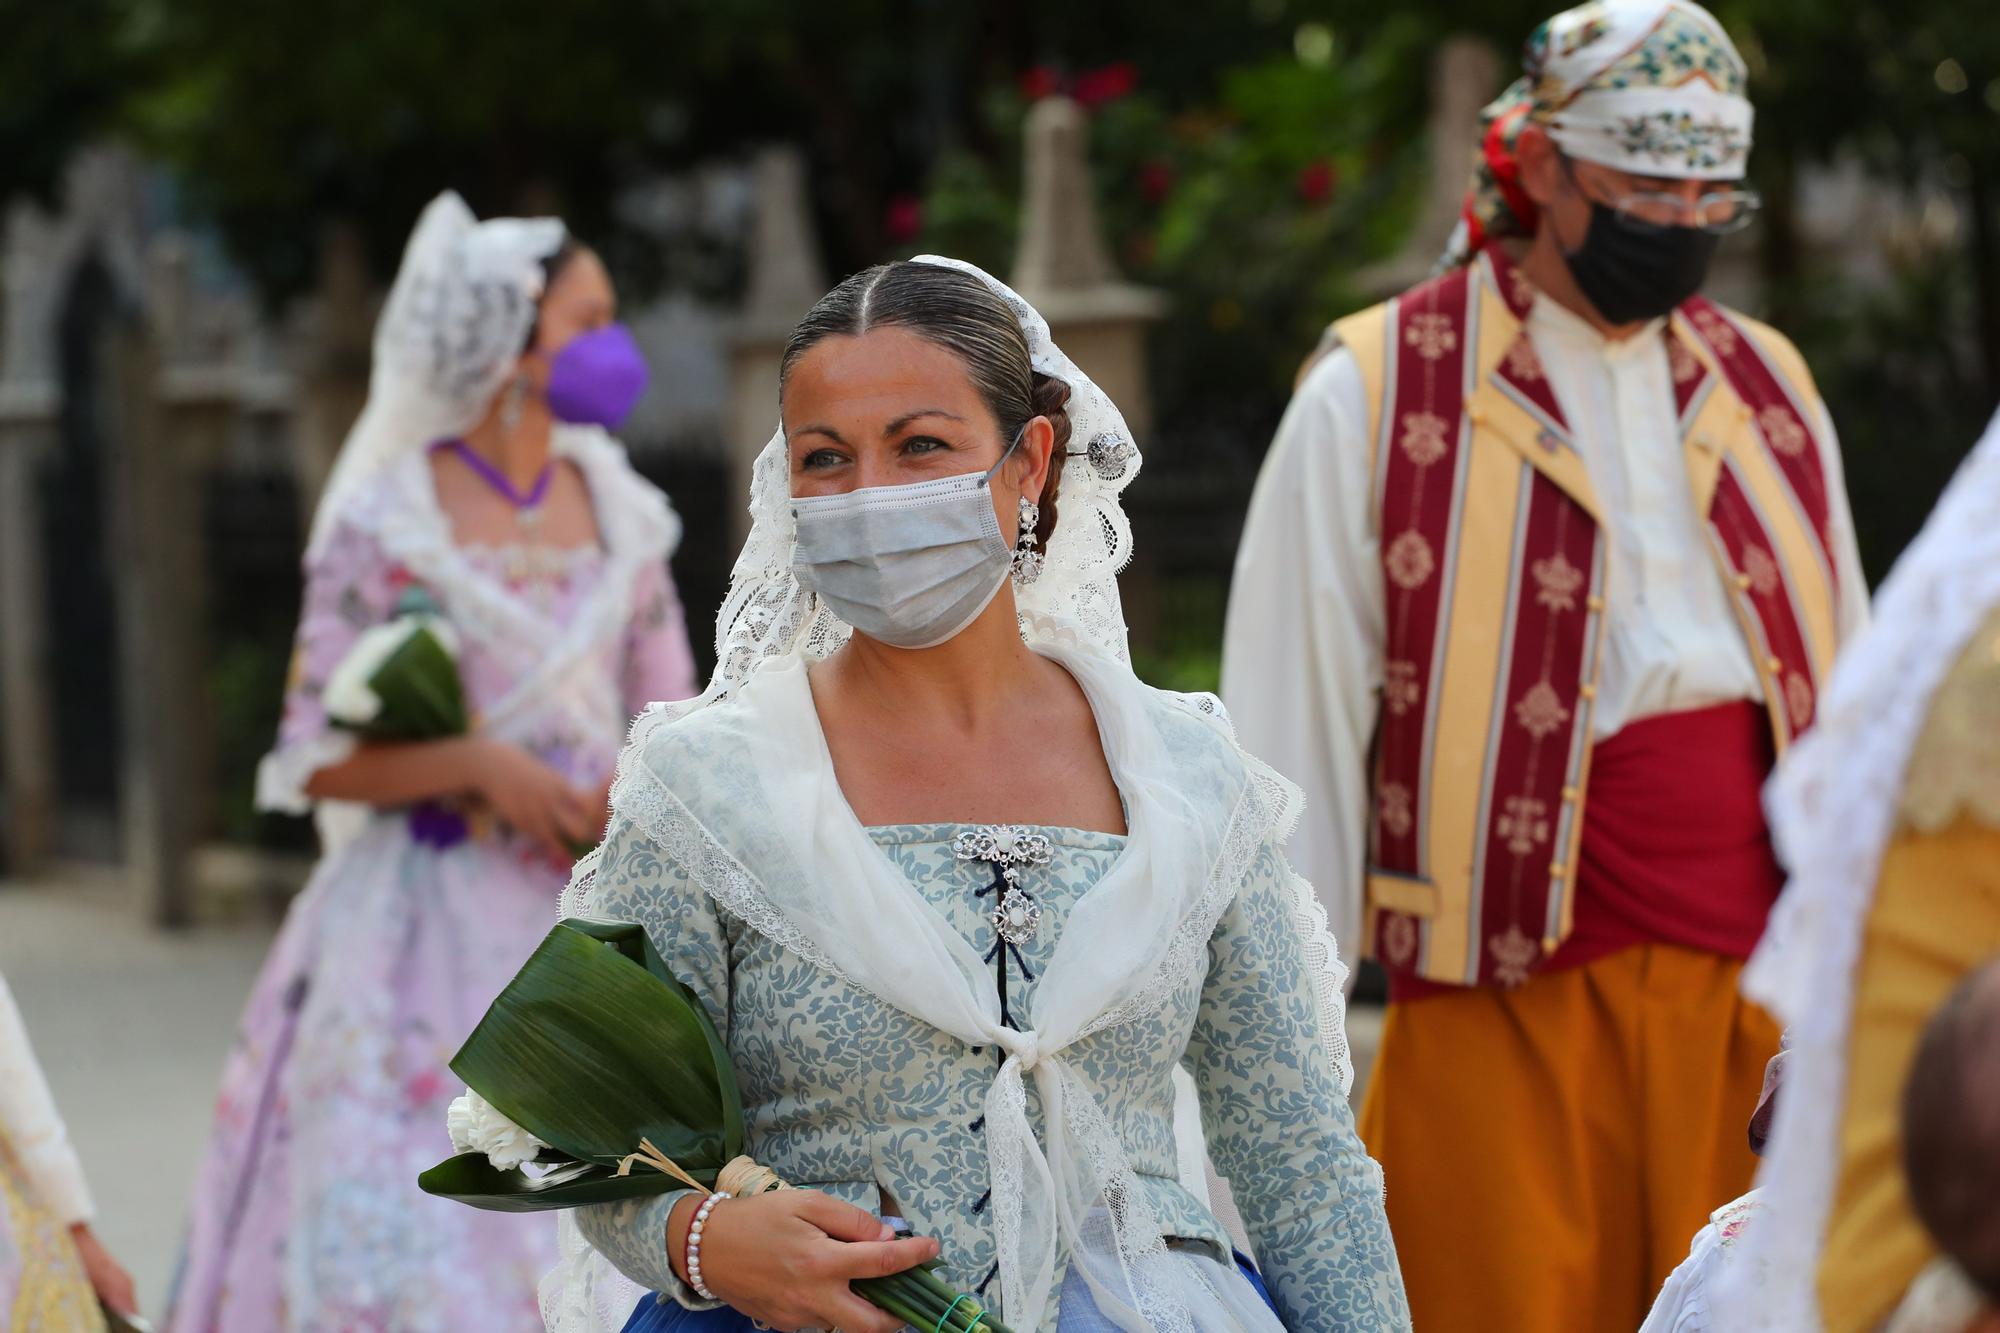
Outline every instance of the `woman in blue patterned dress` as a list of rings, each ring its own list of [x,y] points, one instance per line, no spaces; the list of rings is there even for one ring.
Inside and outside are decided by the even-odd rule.
[[[968,265],[928,258],[858,273],[823,299],[794,332],[781,375],[781,427],[755,466],[751,533],[717,627],[718,674],[702,699],[649,714],[622,762],[609,837],[572,886],[571,912],[642,923],[674,971],[700,994],[727,1043],[742,1087],[749,1152],[799,1189],[736,1199],[682,1193],[579,1211],[545,1302],[554,1327],[723,1330],[761,1326],[891,1333],[900,1323],[851,1294],[849,1280],[930,1261],[1017,1330],[1396,1330],[1409,1322],[1377,1168],[1357,1141],[1349,1109],[1339,965],[1312,896],[1279,850],[1296,816],[1296,789],[1239,749],[1214,699],[1152,691],[1131,673],[1115,580],[1131,545],[1119,498],[1139,455],[1115,407],[1051,342],[1045,321],[1008,288]],[[1176,1071],[1192,1073],[1210,1160],[1231,1185],[1256,1259],[1251,1269],[1181,1169],[1191,1143],[1175,1129]]]

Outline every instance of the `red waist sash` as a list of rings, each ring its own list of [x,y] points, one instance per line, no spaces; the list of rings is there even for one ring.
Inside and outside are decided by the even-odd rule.
[[[1642,718],[1593,746],[1577,876],[1573,932],[1537,972],[1578,966],[1637,944],[1668,943],[1747,960],[1783,883],[1761,805],[1761,790],[1775,760],[1770,724],[1762,705],[1744,701]],[[1455,988],[1392,974],[1391,999],[1410,999]]]

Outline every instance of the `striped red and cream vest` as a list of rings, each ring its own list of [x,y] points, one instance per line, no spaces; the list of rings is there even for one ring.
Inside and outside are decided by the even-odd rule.
[[[1375,747],[1365,950],[1396,975],[1430,983],[1515,986],[1534,974],[1569,935],[1592,749],[1591,711],[1601,665],[1606,549],[1591,483],[1524,326],[1533,291],[1507,258],[1491,247],[1472,263],[1334,325],[1337,337],[1357,360],[1372,409],[1369,433],[1386,607],[1384,686]],[[1679,308],[1665,330],[1690,487],[1763,682],[1765,709],[1778,753],[1809,724],[1835,650],[1838,595],[1814,389],[1801,357],[1777,332],[1697,297]]]

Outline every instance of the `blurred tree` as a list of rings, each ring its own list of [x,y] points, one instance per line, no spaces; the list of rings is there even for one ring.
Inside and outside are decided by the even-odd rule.
[[[1354,273],[1395,247],[1420,179],[1429,49],[1447,34],[1470,31],[1512,51],[1558,0],[1419,0],[1390,15],[1361,0],[1196,0],[1169,7],[1139,0],[857,0],[812,7],[776,0],[423,0],[334,0],[311,6],[216,0],[0,0],[0,193],[47,188],[74,143],[121,123],[168,163],[268,295],[278,298],[312,284],[323,226],[354,226],[385,275],[416,211],[440,186],[457,186],[480,211],[558,210],[606,248],[623,278],[641,287],[668,269],[677,283],[720,294],[741,276],[736,232],[617,212],[622,186],[777,138],[806,146],[826,257],[836,273],[926,244],[1002,264],[1012,250],[1021,111],[1030,95],[1063,88],[1093,107],[1100,208],[1127,273],[1170,292],[1174,314],[1155,336],[1163,428],[1219,441],[1253,463],[1299,357],[1324,320],[1358,303]],[[1751,64],[1760,124],[1752,174],[1770,202],[1760,240],[1774,318],[1804,344],[1837,411],[1860,493],[1894,492],[1865,523],[1870,562],[1879,572],[2000,390],[2000,23],[1960,0],[1716,0]],[[1928,226],[1897,248],[1889,290],[1860,289],[1830,273],[1798,236],[1798,178],[1807,163],[1858,160],[1877,178],[1952,201],[1960,227]]]
[[[1292,373],[1329,318],[1360,303],[1356,272],[1401,244],[1421,166],[1418,140],[1387,120],[1404,96],[1405,66],[1427,64],[1415,25],[1391,21],[1362,54],[1336,61],[1332,29],[1307,25],[1325,44],[1297,50],[1292,28],[1266,40],[1254,60],[1218,71],[1198,102],[1170,86],[1154,87],[1146,64],[1124,61],[1097,68],[1032,67],[987,97],[987,152],[962,147],[944,154],[923,205],[923,233],[904,248],[938,249],[1004,268],[1014,249],[1020,125],[1030,98],[1061,89],[1094,110],[1091,151],[1100,217],[1127,278],[1164,289],[1172,303],[1153,340],[1157,418],[1178,451],[1235,453],[1240,467],[1253,463],[1286,398]]]
[[[842,270],[870,262],[908,229],[908,202],[942,153],[962,145],[991,149],[982,94],[1040,60],[1058,67],[1139,59],[1183,102],[1210,89],[1220,69],[1269,45],[1270,34],[1231,5],[1193,5],[1181,13],[1127,0],[1082,6],[1022,5],[1003,0],[855,0],[836,6],[802,6],[775,0],[568,0],[427,0],[419,5],[347,0],[306,7],[234,0],[82,0],[142,32],[155,77],[127,85],[127,120],[187,181],[191,200],[218,220],[236,252],[271,295],[308,285],[318,254],[314,223],[348,222],[362,229],[378,270],[388,271],[413,215],[436,189],[452,184],[480,211],[559,209],[593,238],[620,232],[615,189],[656,169],[716,158],[761,140],[800,140],[808,149],[829,259]],[[78,24],[69,40],[86,47],[98,34]]]
[[[58,5],[27,0],[0,0],[0,137],[0,202],[22,193],[46,198],[56,184],[72,150],[114,123],[125,98],[149,76],[144,43],[125,0],[66,0]]]

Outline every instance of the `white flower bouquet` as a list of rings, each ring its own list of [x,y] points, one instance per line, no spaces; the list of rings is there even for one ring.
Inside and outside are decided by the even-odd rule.
[[[697,995],[672,975],[640,926],[567,919],[553,930],[491,1006],[450,1065],[470,1089],[450,1107],[446,1124],[457,1155],[422,1174],[418,1186],[428,1193],[495,1211],[541,1211],[664,1193],[678,1188],[758,1190],[787,1187],[745,1155],[741,1099],[726,1047]],[[952,1289],[927,1266],[886,1277],[852,1281],[854,1293],[916,1327],[942,1333],[1011,1333],[977,1301]],[[728,1176],[748,1182],[741,1187],[717,1184]]]
[[[470,720],[457,661],[458,637],[427,593],[414,586],[404,592],[393,620],[368,628],[329,675],[321,698],[330,723],[370,740],[404,742],[444,739],[468,733]]]

